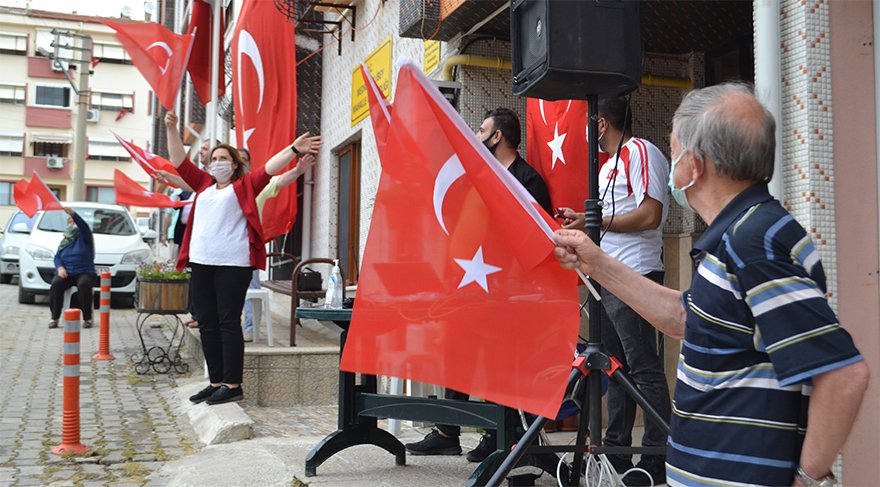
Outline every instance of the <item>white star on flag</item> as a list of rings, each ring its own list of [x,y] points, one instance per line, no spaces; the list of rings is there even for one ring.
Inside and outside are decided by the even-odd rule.
[[[546,144],[550,147],[552,153],[551,170],[554,169],[557,159],[561,160],[562,164],[566,164],[562,150],[562,146],[567,135],[567,134],[558,135],[558,123],[557,121],[554,130],[554,138]]]
[[[471,260],[463,259],[454,259],[457,264],[465,270],[465,274],[462,279],[458,287],[459,289],[475,281],[479,285],[488,293],[487,275],[503,270],[499,267],[489,265],[484,262],[482,247],[480,246],[474,256]]]

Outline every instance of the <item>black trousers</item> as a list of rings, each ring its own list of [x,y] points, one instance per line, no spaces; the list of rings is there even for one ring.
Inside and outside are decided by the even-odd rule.
[[[78,306],[82,311],[82,319],[85,321],[92,320],[93,302],[93,288],[97,279],[96,274],[84,273],[73,275],[69,275],[63,279],[56,274],[53,279],[50,285],[49,298],[50,311],[52,320],[59,320],[61,315],[65,291],[70,288],[76,286],[78,298]],[[71,303],[72,307],[77,303]]]
[[[192,291],[193,303],[198,319],[203,351],[207,364],[210,381],[215,383],[241,384],[243,371],[244,344],[241,326],[241,316],[247,290],[252,274],[252,267],[214,266],[190,263],[192,271],[190,285]]]

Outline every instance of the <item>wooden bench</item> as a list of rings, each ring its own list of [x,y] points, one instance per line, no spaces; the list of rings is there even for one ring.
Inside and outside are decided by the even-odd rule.
[[[308,266],[314,264],[326,264],[333,265],[334,260],[327,258],[310,258],[297,263],[293,271],[291,280],[273,280],[261,282],[261,285],[267,289],[287,295],[291,296],[290,326],[289,343],[291,347],[296,346],[296,326],[300,324],[300,320],[296,315],[295,311],[302,299],[315,299],[324,298],[327,290],[307,291],[297,291],[299,277],[303,269]],[[278,257],[296,262],[299,259],[291,254],[276,252],[267,254],[267,257]]]

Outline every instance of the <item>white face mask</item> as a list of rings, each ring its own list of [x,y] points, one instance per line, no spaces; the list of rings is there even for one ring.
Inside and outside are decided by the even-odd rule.
[[[683,147],[680,153],[672,162],[669,174],[668,185],[671,191],[671,194],[676,202],[685,209],[693,210],[688,201],[685,191],[694,185],[696,181],[693,179],[687,184],[681,188],[676,188],[674,181],[674,172],[678,163],[687,151]]]
[[[222,183],[228,182],[231,178],[233,173],[232,164],[230,161],[217,161],[212,163],[209,169],[210,174],[214,177],[217,182]]]

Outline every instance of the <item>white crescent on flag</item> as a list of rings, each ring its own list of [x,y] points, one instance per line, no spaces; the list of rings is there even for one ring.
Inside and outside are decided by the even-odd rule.
[[[164,75],[167,70],[171,60],[173,53],[169,45],[165,42],[161,41],[157,41],[149,45],[145,50],[148,51],[156,47],[160,47],[162,49],[166,52],[168,56],[165,63],[164,67],[159,67],[160,70]]]
[[[244,29],[239,34],[237,54],[238,74],[238,92],[239,102],[244,106],[244,98],[242,97],[241,66],[242,55],[249,57],[257,73],[259,89],[259,101],[256,113],[260,113],[263,101],[265,83],[264,76],[263,63],[259,47],[252,35]],[[243,147],[248,149],[248,140],[255,129],[245,127],[243,131]]]
[[[448,236],[449,232],[446,227],[442,214],[442,209],[446,194],[453,183],[465,174],[464,169],[457,155],[453,154],[444,164],[441,168],[435,180],[433,195],[433,203],[435,215],[441,227]]]

